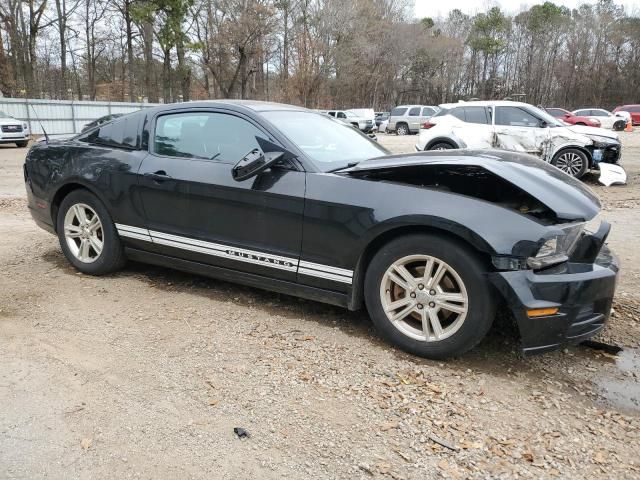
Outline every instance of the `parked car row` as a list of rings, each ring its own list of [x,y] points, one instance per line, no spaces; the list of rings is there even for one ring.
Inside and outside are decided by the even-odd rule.
[[[590,169],[595,168],[602,163],[615,164],[620,160],[622,147],[617,135],[609,130],[582,125],[568,125],[541,109],[525,103],[506,101],[475,101],[441,105],[438,113],[422,124],[419,139],[415,147],[417,151],[460,149],[496,149],[516,151],[532,154],[553,165],[573,177],[580,178]]]

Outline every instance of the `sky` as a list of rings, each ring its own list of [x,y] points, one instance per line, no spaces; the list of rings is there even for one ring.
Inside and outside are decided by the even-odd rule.
[[[474,14],[480,11],[484,11],[491,6],[498,5],[505,11],[509,13],[518,12],[536,4],[544,3],[544,0],[450,0],[443,1],[438,0],[415,0],[415,14],[417,18],[446,16],[450,10],[457,8],[465,13]],[[626,10],[631,13],[635,11],[636,13],[640,14],[640,0],[615,0],[615,3],[624,5]],[[595,3],[595,0],[550,0],[556,4],[574,8],[583,3]]]

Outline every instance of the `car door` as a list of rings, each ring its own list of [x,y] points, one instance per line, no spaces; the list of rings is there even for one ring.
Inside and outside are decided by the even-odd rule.
[[[408,122],[410,131],[419,131],[421,123],[421,107],[413,107],[409,109],[407,117]]]
[[[452,122],[451,129],[455,139],[459,139],[463,142],[466,148],[473,149],[478,149],[491,148],[494,135],[491,117],[491,108],[484,106],[468,106],[466,107],[456,107],[451,110],[449,114],[462,122]]]
[[[495,131],[494,145],[496,148],[524,152],[542,157],[546,154],[545,147],[547,143],[546,141],[549,137],[549,128],[543,126],[540,119],[523,107],[519,106],[496,106],[495,110],[494,133]]]
[[[163,254],[231,269],[288,280],[295,280],[302,235],[302,219],[304,203],[305,173],[289,162],[267,170],[252,178],[238,182],[232,178],[232,167],[245,155],[268,141],[276,143],[269,133],[248,117],[226,110],[207,109],[163,112],[154,117],[149,127],[149,154],[142,162],[139,179],[142,202],[153,249]]]

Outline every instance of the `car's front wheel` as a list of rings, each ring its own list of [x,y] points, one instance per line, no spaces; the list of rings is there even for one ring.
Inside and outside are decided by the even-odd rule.
[[[580,178],[588,171],[589,164],[587,156],[583,151],[576,149],[566,149],[557,153],[552,160],[551,163],[558,168],[568,174],[576,178]]]
[[[101,275],[112,272],[122,267],[125,262],[124,251],[114,224],[105,206],[95,195],[86,190],[74,190],[65,197],[61,203],[57,217],[57,231],[61,247],[67,259],[75,268],[84,273],[94,275]]]
[[[367,270],[365,281],[365,299],[368,311],[377,329],[384,338],[407,352],[424,357],[438,359],[460,355],[472,348],[481,341],[491,326],[495,312],[494,294],[483,273],[486,269],[475,254],[459,242],[436,235],[411,235],[394,240],[381,249],[373,258]]]
[[[454,149],[455,147],[451,144],[447,142],[438,142],[430,146],[428,150],[433,150],[431,151],[438,150],[443,150]]]

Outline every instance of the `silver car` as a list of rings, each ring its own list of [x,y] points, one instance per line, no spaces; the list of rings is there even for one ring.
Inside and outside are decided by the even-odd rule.
[[[422,124],[438,112],[439,108],[434,106],[416,105],[403,105],[395,107],[391,112],[388,125],[386,128],[388,132],[395,132],[399,135],[405,135],[418,133]]]

